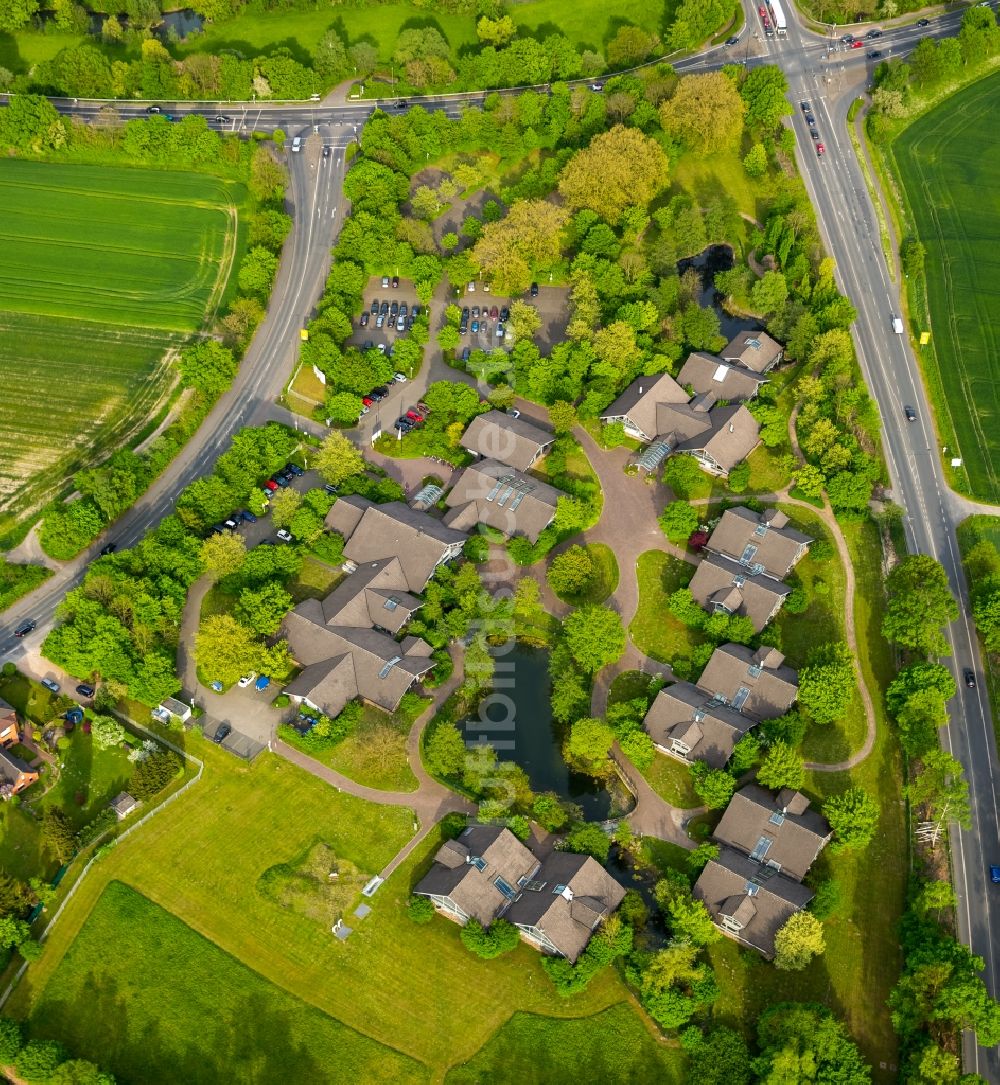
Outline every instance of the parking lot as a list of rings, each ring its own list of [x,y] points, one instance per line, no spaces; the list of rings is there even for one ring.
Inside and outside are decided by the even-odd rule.
[[[390,285],[382,286],[383,278],[373,277],[368,283],[363,296],[363,313],[367,318],[367,323],[363,326],[357,318],[354,323],[354,330],[346,343],[363,349],[370,344],[375,346],[384,345],[388,350],[398,339],[405,338],[409,330],[398,331],[395,320],[390,324],[388,312],[381,328],[377,326],[377,316],[371,313],[372,304],[376,302],[381,310],[384,303],[390,311],[394,303],[398,306],[406,305],[408,317],[413,312],[413,306],[420,304],[415,292],[413,283],[406,280],[398,280],[399,284],[395,289]]]

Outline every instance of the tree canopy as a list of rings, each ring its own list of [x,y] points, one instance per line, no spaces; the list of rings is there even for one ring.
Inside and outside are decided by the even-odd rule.
[[[908,555],[892,570],[886,581],[888,600],[882,626],[882,633],[888,640],[926,656],[941,656],[950,654],[950,647],[941,629],[958,618],[958,605],[951,593],[944,567],[929,555]]]

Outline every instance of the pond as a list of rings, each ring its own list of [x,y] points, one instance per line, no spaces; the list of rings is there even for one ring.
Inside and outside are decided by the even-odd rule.
[[[533,789],[538,792],[554,792],[559,798],[579,805],[586,821],[602,821],[627,811],[632,802],[628,793],[613,796],[603,781],[572,771],[563,759],[561,748],[564,729],[552,719],[550,700],[551,686],[548,671],[548,652],[518,643],[492,650],[497,663],[495,692],[486,699],[478,716],[465,722],[466,741],[489,742],[501,760],[514,761],[525,770]]]
[[[197,12],[189,8],[163,12],[162,21],[156,29],[156,35],[164,40],[172,29],[175,33],[178,39],[182,40],[190,33],[202,30],[204,23],[204,17]]]
[[[730,270],[736,265],[733,249],[727,245],[721,244],[710,246],[698,255],[681,260],[676,264],[679,275],[692,268],[701,274],[702,290],[697,300],[702,307],[714,309],[720,320],[721,334],[730,340],[741,332],[760,327],[759,321],[729,314],[722,306],[722,296],[715,291],[714,278],[717,272]]]

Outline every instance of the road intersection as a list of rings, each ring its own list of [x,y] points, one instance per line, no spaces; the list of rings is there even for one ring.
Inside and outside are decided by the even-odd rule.
[[[680,73],[710,70],[729,63],[779,65],[789,82],[800,169],[830,255],[836,260],[840,288],[859,312],[852,331],[863,375],[881,410],[884,444],[894,498],[906,511],[904,523],[908,549],[940,560],[961,603],[961,617],[947,630],[956,677],[968,666],[979,676],[975,690],[963,687],[950,705],[952,724],[941,733],[943,746],[960,760],[970,783],[972,829],[951,834],[960,937],[985,960],[985,980],[992,996],[1000,994],[1000,951],[992,936],[994,912],[1000,929],[1000,905],[991,892],[987,866],[1000,858],[1000,802],[997,790],[997,754],[984,678],[955,532],[969,505],[947,488],[917,360],[906,336],[892,333],[892,315],[900,312],[898,287],[889,274],[867,185],[848,136],[847,111],[852,101],[866,91],[875,62],[866,49],[848,49],[839,39],[840,27],[821,35],[806,27],[790,3],[787,37],[765,37],[755,6],[749,6],[741,40],[674,63]],[[377,106],[392,112],[397,99],[382,101],[286,103],[170,103],[173,115],[228,116],[225,128],[237,131],[282,128],[288,136],[313,134],[302,154],[288,154],[293,228],[287,240],[266,318],[248,350],[235,381],[182,452],[139,501],[109,531],[119,546],[131,545],[173,509],[178,493],[193,479],[208,472],[238,430],[266,419],[294,366],[299,334],[322,290],[337,229],[347,210],[342,193],[346,147]],[[0,652],[15,660],[25,648],[13,639],[13,628],[27,616],[36,619],[35,646],[52,624],[56,606],[66,591],[78,584],[103,539],[74,561],[66,563],[45,585],[8,610],[0,621]],[[923,38],[957,34],[962,11],[936,18],[926,27],[885,28],[876,44],[883,57],[905,55]],[[101,124],[110,104],[122,120],[146,115],[146,103],[90,102],[54,99],[61,112]],[[981,1049],[968,1034],[963,1051],[966,1070],[1000,1081],[998,1049]],[[456,117],[465,104],[482,102],[483,92],[406,99]],[[797,105],[801,99],[811,102],[828,153],[819,158]],[[916,422],[905,420],[903,405],[916,407]],[[317,152],[320,140],[332,148],[326,159]]]

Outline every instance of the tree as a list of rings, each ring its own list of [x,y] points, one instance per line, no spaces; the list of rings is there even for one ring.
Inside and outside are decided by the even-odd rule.
[[[567,646],[575,662],[588,673],[594,673],[602,667],[619,660],[625,648],[625,633],[619,615],[611,610],[596,606],[587,606],[579,609],[570,614],[563,623],[563,632]]]
[[[699,520],[698,512],[687,502],[680,499],[667,505],[658,519],[659,526],[668,540],[678,545],[684,545],[698,526]]]
[[[520,941],[519,931],[514,925],[503,919],[494,920],[489,926],[484,928],[476,919],[470,919],[460,932],[460,938],[464,946],[471,952],[484,959],[492,959],[513,951]]]
[[[246,545],[243,537],[232,531],[221,531],[204,540],[201,546],[201,561],[206,573],[215,581],[237,573],[242,566],[246,556]]]
[[[415,895],[411,895],[408,903],[407,910],[408,917],[415,923],[422,925],[430,922],[433,918],[435,910],[432,902],[428,897]]]
[[[791,916],[775,935],[775,966],[779,969],[789,971],[800,971],[806,967],[814,957],[823,953],[826,948],[821,923],[811,912],[801,911]]]
[[[695,460],[689,456],[678,455],[669,458],[664,469],[663,478],[664,483],[681,499],[689,499],[695,496],[704,487],[706,478]]]
[[[700,947],[708,946],[718,941],[723,936],[712,919],[704,903],[688,895],[684,896],[678,894],[668,905],[669,922],[675,939]]]
[[[723,770],[713,770],[707,771],[707,766],[701,761],[692,766],[693,786],[696,793],[710,809],[722,809],[727,806],[735,790],[736,782],[733,776]],[[695,766],[700,767],[700,771],[695,771]]]
[[[612,225],[617,225],[626,207],[637,205],[646,206],[667,183],[668,161],[665,153],[658,143],[637,129],[619,125],[594,137],[589,146],[579,151],[570,159],[559,178],[558,189],[572,209],[589,208]]]
[[[347,51],[343,41],[335,29],[331,28],[326,31],[316,46],[312,65],[317,74],[327,83],[331,83],[344,74],[347,68]]]
[[[29,1083],[37,1083],[48,1082],[59,1065],[65,1058],[65,1049],[58,1041],[31,1039],[15,1058],[14,1064],[20,1078]]]
[[[186,348],[181,352],[179,365],[182,381],[187,385],[197,389],[213,399],[228,388],[238,368],[238,364],[231,350],[214,340],[209,339]]]
[[[242,293],[265,300],[269,293],[278,267],[278,256],[259,245],[249,249],[241,264],[238,274],[238,283]]]
[[[936,880],[922,883],[913,905],[920,914],[926,915],[933,912],[937,914],[955,907],[957,900],[954,889],[950,882],[945,880]]]
[[[918,554],[905,557],[890,573],[886,581],[888,599],[881,632],[888,640],[926,656],[950,655],[950,647],[941,629],[958,617],[958,606],[951,592],[943,566],[930,556]]]
[[[125,741],[127,733],[123,725],[112,717],[104,715],[97,715],[91,722],[91,734],[94,744],[100,749],[105,750],[118,747]]]
[[[774,65],[765,65],[751,69],[743,80],[740,89],[740,95],[746,107],[745,121],[749,128],[768,134],[779,126],[781,118],[794,112],[786,97],[788,89],[787,81],[781,69]]]
[[[453,723],[437,725],[426,740],[425,754],[430,770],[441,777],[458,777],[466,761],[466,745],[461,733]]]
[[[272,581],[264,584],[258,589],[245,588],[240,594],[238,603],[235,609],[235,615],[238,620],[260,635],[266,637],[271,636],[277,632],[284,617],[294,605],[294,600],[279,583]]]
[[[829,724],[841,718],[847,710],[855,691],[855,678],[853,666],[853,656],[845,642],[833,642],[811,649],[807,664],[799,673],[799,702],[807,711],[812,720],[821,724]]]
[[[48,1085],[115,1085],[115,1079],[111,1074],[101,1070],[96,1064],[82,1059],[74,1059],[61,1063],[47,1080]]]
[[[926,253],[924,245],[915,237],[906,237],[900,245],[900,256],[902,269],[907,277],[915,277],[923,272]]]
[[[764,315],[775,313],[784,306],[788,296],[788,286],[784,275],[778,271],[766,271],[762,277],[754,283],[750,291],[750,306],[754,312]]]
[[[316,469],[327,482],[333,485],[339,485],[351,476],[362,473],[366,466],[364,459],[360,451],[341,433],[331,432],[323,441],[316,454],[314,464]]]
[[[61,148],[66,142],[66,127],[56,110],[47,99],[37,95],[19,94],[10,98],[5,108],[0,111],[0,146],[10,146],[39,153],[45,150]],[[0,4],[0,21],[8,9],[6,5]],[[16,4],[25,0],[14,0]],[[0,30],[4,29],[0,22]]]
[[[964,778],[961,763],[941,749],[937,748],[925,752],[922,757],[922,771],[914,777],[905,789],[912,805],[926,807],[927,819],[943,823],[952,820],[967,828],[971,823],[967,782]]]
[[[517,200],[503,219],[485,226],[471,253],[474,263],[491,281],[499,293],[518,293],[526,289],[532,278],[534,267],[547,266],[558,260],[562,246],[563,230],[570,216],[565,209],[544,200]]]
[[[0,1017],[0,1065],[11,1065],[24,1045],[23,1030],[20,1022],[6,1017]]]
[[[826,1008],[817,1003],[788,1003],[773,1004],[759,1017],[757,1022],[758,1042],[761,1053],[752,1063],[754,1071],[764,1085],[775,1085],[802,1080],[800,1073],[815,1082],[840,1082],[846,1085],[866,1085],[870,1080],[870,1071],[844,1027]]]
[[[746,1042],[738,1032],[724,1026],[718,1026],[705,1033],[692,1025],[681,1034],[680,1041],[688,1056],[688,1080],[703,1085],[748,1085],[751,1073],[750,1057]]]
[[[576,424],[577,420],[577,413],[573,404],[562,400],[558,400],[549,407],[549,419],[555,433],[561,435],[570,433]]]
[[[830,825],[835,837],[834,850],[845,850],[867,845],[875,834],[879,820],[879,806],[869,793],[860,787],[854,787],[827,800],[823,807],[823,813]]]
[[[504,14],[496,18],[490,18],[485,15],[479,19],[476,29],[479,40],[485,45],[497,47],[502,47],[508,44],[516,35],[517,27],[510,15]]]
[[[20,30],[37,14],[40,5],[39,0],[6,0],[0,7],[0,31],[13,32]]]
[[[30,927],[25,920],[7,916],[0,919],[0,948],[16,948],[31,938]]]
[[[277,490],[271,499],[270,509],[272,522],[275,528],[288,527],[296,513],[302,505],[303,498],[301,494],[290,487]]]
[[[46,845],[55,855],[61,864],[68,862],[76,852],[76,837],[71,823],[64,813],[57,808],[47,807],[43,813],[42,826],[42,836]]]
[[[226,685],[231,685],[248,672],[261,670],[263,663],[263,646],[252,631],[229,614],[214,614],[204,619],[197,634],[195,645],[195,656],[200,670],[208,681],[219,681]]]
[[[547,581],[554,592],[561,597],[577,595],[582,592],[592,583],[595,573],[594,565],[589,553],[584,547],[576,544],[554,558],[546,574]]]
[[[660,118],[663,129],[697,152],[710,153],[726,150],[736,145],[742,133],[746,106],[733,82],[722,71],[684,76],[679,81],[674,95],[660,105]]]
[[[360,417],[363,405],[361,396],[351,392],[335,392],[327,396],[325,406],[327,415],[332,422],[342,425],[354,425]]]
[[[584,718],[573,723],[566,745],[567,760],[581,767],[585,772],[598,773],[606,766],[608,755],[615,738],[614,732],[603,720],[594,718]]]
[[[805,771],[803,758],[783,741],[779,740],[773,743],[764,758],[757,775],[758,782],[763,786],[775,790],[786,788],[797,790],[803,786],[805,778]]]
[[[578,854],[589,854],[602,864],[607,861],[611,841],[603,831],[600,826],[594,823],[576,823],[567,835],[565,843],[568,850]]]

